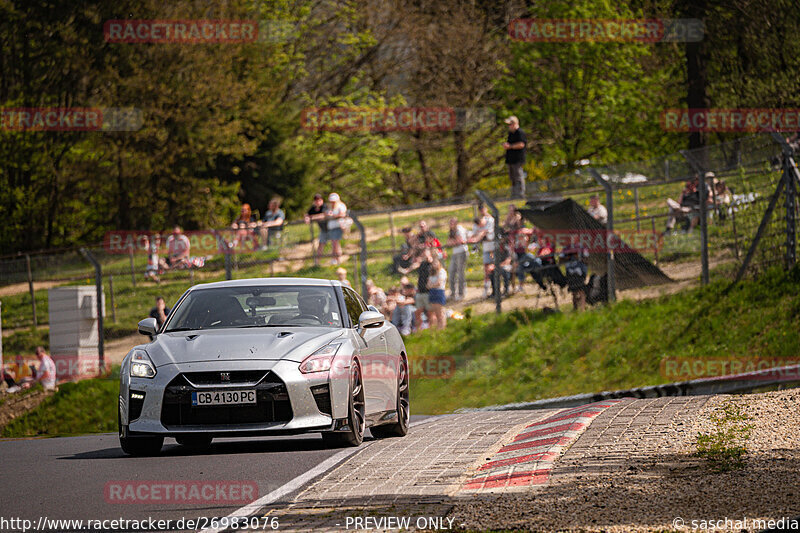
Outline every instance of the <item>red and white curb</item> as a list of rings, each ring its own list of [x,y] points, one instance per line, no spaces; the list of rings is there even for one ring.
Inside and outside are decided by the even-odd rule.
[[[560,411],[542,420],[529,425],[495,453],[493,457],[481,466],[472,478],[463,485],[462,490],[473,493],[492,492],[510,492],[526,490],[529,486],[546,484],[554,463],[563,453],[583,432],[597,415],[621,400],[607,400]]]

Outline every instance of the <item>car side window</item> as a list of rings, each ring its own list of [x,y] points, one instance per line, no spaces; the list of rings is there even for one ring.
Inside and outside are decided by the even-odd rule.
[[[345,305],[353,327],[357,326],[359,322],[359,317],[362,311],[361,303],[353,291],[343,286],[342,290],[343,290]]]

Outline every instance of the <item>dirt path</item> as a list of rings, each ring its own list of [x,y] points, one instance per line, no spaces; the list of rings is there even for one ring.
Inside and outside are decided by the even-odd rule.
[[[29,292],[29,286],[27,282],[23,283],[17,283],[0,287],[0,298]],[[35,290],[44,290],[64,284],[64,281],[35,281],[33,284]]]

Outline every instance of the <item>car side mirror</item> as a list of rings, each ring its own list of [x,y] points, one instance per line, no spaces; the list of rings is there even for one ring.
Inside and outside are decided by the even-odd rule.
[[[361,313],[359,317],[359,327],[362,332],[368,328],[377,328],[382,326],[385,320],[384,315],[378,312],[369,310]]]
[[[138,332],[143,335],[151,336],[155,336],[158,328],[157,322],[155,318],[150,317],[142,320],[138,323]]]

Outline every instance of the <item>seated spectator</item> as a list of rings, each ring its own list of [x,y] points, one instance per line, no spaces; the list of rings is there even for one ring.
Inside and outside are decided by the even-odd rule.
[[[573,302],[573,308],[580,311],[585,310],[587,298],[586,276],[588,275],[588,267],[583,261],[584,250],[577,248],[565,249],[563,253],[567,262],[565,266],[565,275],[569,292],[572,294]]]
[[[407,274],[412,263],[418,250],[415,246],[416,240],[416,236],[412,233],[412,229],[409,227],[405,227],[400,231],[403,233],[405,241],[401,246],[400,251],[393,259],[393,268],[395,272],[402,274]]]
[[[244,243],[251,239],[254,234],[257,223],[257,217],[252,213],[250,204],[243,202],[239,216],[238,216],[231,225],[231,228],[235,230],[233,242],[233,247],[236,247],[240,243]]]
[[[56,380],[56,367],[52,358],[47,354],[42,346],[38,346],[35,350],[39,365],[32,383],[41,383],[45,391],[51,391],[55,390]],[[26,388],[31,385],[27,384]]]
[[[384,305],[380,310],[384,315],[390,321],[397,306],[397,302],[400,295],[400,289],[397,287],[391,287],[387,292],[386,299]]]
[[[590,197],[590,206],[587,212],[596,220],[603,225],[607,225],[607,221],[608,215],[606,207],[601,204],[599,197],[596,193]]]
[[[446,318],[444,312],[444,306],[446,303],[445,289],[447,284],[447,272],[438,258],[434,257],[431,262],[427,282],[430,309],[428,315],[431,328],[445,329],[446,323]]]
[[[190,242],[188,238],[182,231],[181,226],[175,225],[172,233],[168,238],[166,243],[167,249],[167,257],[160,260],[162,270],[168,270],[178,268],[188,268],[190,265],[189,259],[190,251]]]
[[[366,282],[367,294],[367,304],[371,305],[380,310],[385,306],[387,298],[386,294],[381,288],[376,285],[372,279],[368,279]]]
[[[351,284],[347,278],[347,271],[344,267],[340,267],[336,269],[337,280],[338,279],[342,284],[343,285],[348,287],[352,287]]]
[[[281,237],[281,234],[285,219],[285,213],[280,207],[283,198],[274,196],[270,201],[261,221],[258,225],[261,238],[261,250],[265,250],[269,247],[278,245]]]
[[[20,389],[19,388],[13,376],[7,372],[4,365],[0,364],[0,374],[1,382],[5,384],[8,392],[14,392]]]
[[[166,320],[171,311],[165,304],[165,299],[161,296],[157,296],[155,300],[155,306],[151,308],[149,316],[155,319],[157,323],[159,330]]]
[[[407,335],[411,333],[415,327],[414,318],[416,311],[416,290],[413,284],[411,284],[408,278],[404,276],[401,280],[401,288],[399,293],[396,297],[396,305],[391,317],[391,321],[398,329],[401,335]]]
[[[526,250],[522,255],[518,256],[518,264],[516,272],[521,290],[524,290],[524,281],[527,274],[529,273],[542,290],[546,290],[541,273],[542,266],[542,261],[538,256],[539,245],[535,239],[532,239]]]

